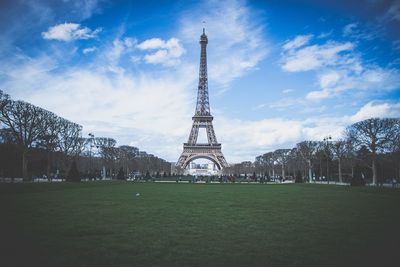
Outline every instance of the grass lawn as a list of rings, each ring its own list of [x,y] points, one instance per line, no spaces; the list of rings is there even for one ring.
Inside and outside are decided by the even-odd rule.
[[[88,182],[75,184],[67,183],[39,184],[0,184],[0,266],[24,265],[29,266],[139,266],[147,265],[204,266],[364,266],[400,266],[400,190],[344,187],[329,185],[297,185],[183,184],[137,183],[117,182]]]

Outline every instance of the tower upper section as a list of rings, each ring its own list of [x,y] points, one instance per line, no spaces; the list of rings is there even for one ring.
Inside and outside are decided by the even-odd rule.
[[[208,39],[206,34],[205,33],[205,28],[203,28],[203,33],[200,37],[200,44],[204,43],[206,44],[208,43]]]
[[[203,33],[200,37],[200,42],[201,50],[200,57],[199,80],[198,88],[197,101],[195,113],[195,116],[211,116],[209,102],[208,85],[207,62],[207,58],[206,47],[208,43],[208,39],[205,33],[205,29],[203,27]]]

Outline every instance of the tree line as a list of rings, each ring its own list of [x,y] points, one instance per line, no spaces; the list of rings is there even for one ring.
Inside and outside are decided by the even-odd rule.
[[[64,179],[73,164],[77,166],[79,175],[83,178],[108,177],[114,178],[121,168],[126,176],[133,172],[151,173],[164,172],[170,172],[170,164],[164,160],[142,151],[135,147],[123,145],[116,147],[116,139],[105,137],[95,137],[92,133],[86,138],[82,136],[82,126],[59,116],[54,113],[24,101],[12,100],[9,95],[0,90],[0,177],[23,177],[25,181],[30,179],[34,176],[56,176]]]
[[[317,141],[302,141],[293,148],[287,149],[280,149],[257,156],[254,162],[248,161],[232,165],[223,171],[227,174],[232,175],[248,174],[252,177],[278,177],[282,179],[288,178],[311,182],[316,180],[358,183],[372,183],[373,185],[394,180],[400,181],[400,118],[371,118],[352,124],[346,128],[341,139],[334,140],[329,136]]]

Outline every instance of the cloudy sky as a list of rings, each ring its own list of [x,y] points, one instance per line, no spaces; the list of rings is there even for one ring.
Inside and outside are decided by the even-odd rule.
[[[157,1],[66,0],[62,1],[16,0],[1,0],[0,5],[0,88],[16,99],[25,100],[84,126],[84,136],[91,132],[98,136],[114,137],[120,144],[132,145],[171,161],[176,161],[188,136],[195,107],[199,59],[199,38],[204,22],[209,40],[208,59],[210,100],[216,134],[228,162],[251,160],[257,155],[279,148],[289,148],[304,139],[321,140],[328,135],[338,139],[345,126],[370,117],[400,117],[400,2],[379,0],[310,1]]]

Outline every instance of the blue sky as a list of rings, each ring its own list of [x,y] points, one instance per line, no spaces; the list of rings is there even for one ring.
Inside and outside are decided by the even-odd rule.
[[[5,0],[0,3],[0,88],[16,99],[22,99],[52,111],[83,126],[85,135],[91,131],[97,136],[113,137],[121,144],[133,145],[171,161],[176,161],[188,136],[195,107],[199,57],[199,40],[204,20],[208,39],[208,62],[210,101],[217,136],[228,162],[254,160],[255,156],[279,148],[290,148],[304,139],[321,140],[328,135],[339,139],[346,125],[371,117],[400,117],[400,2],[377,0],[353,1],[166,1],[28,1]]]

